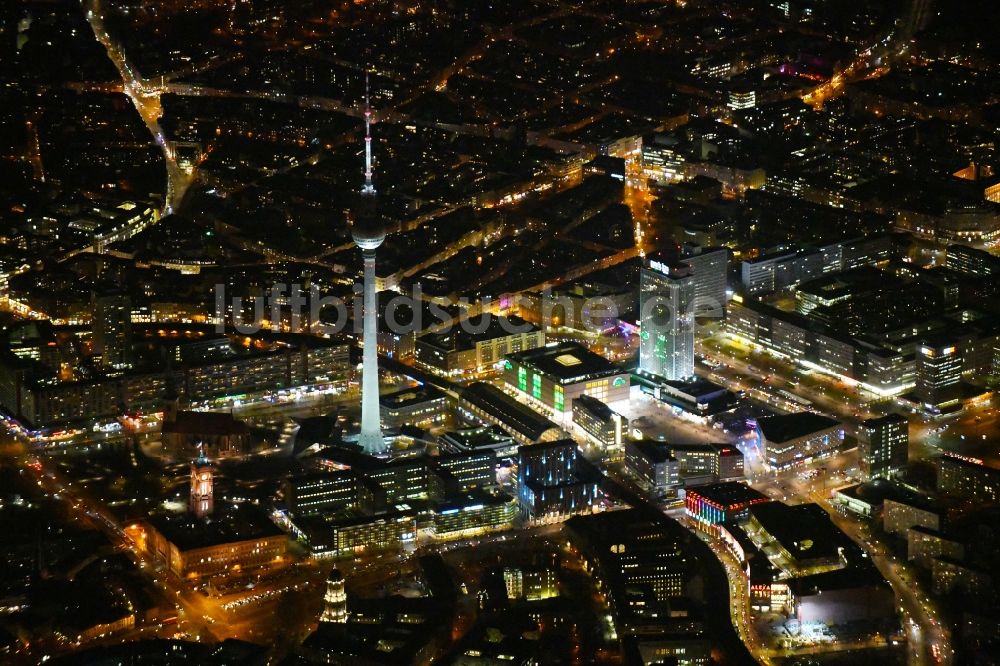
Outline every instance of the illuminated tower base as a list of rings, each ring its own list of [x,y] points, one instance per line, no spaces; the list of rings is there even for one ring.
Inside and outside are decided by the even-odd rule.
[[[363,340],[361,432],[358,441],[366,453],[373,454],[382,452],[385,447],[380,421],[379,402],[379,382],[377,352],[377,312],[375,284],[375,250],[366,248],[363,250],[364,266],[363,305]]]

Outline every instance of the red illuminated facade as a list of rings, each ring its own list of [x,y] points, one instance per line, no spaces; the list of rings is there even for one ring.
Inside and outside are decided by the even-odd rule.
[[[699,525],[705,527],[717,525],[724,522],[746,520],[749,506],[770,501],[767,497],[746,485],[738,482],[724,482],[700,487],[688,490],[685,501],[686,514],[695,519]]]

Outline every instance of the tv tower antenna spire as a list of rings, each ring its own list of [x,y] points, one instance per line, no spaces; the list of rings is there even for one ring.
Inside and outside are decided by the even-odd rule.
[[[375,188],[372,179],[373,174],[372,159],[372,147],[371,124],[372,114],[369,96],[369,73],[366,67],[365,80],[365,109],[364,113],[365,125],[365,180],[361,194],[371,196],[375,194]]]

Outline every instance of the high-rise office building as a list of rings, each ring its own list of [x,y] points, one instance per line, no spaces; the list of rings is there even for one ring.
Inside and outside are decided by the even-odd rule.
[[[584,459],[575,441],[567,439],[558,441],[532,444],[518,448],[518,492],[522,518],[526,520],[556,519],[591,510],[600,499],[600,473]]]
[[[375,191],[372,179],[371,122],[371,110],[367,100],[367,86],[366,82],[365,137],[365,180],[361,190],[362,204],[352,227],[352,240],[361,249],[364,263],[363,290],[363,336],[361,430],[358,442],[368,454],[381,452],[385,447],[381,428],[379,405],[379,388],[377,350],[377,309],[375,263],[375,251],[384,241],[387,232],[374,207]]]
[[[918,345],[916,355],[916,385],[915,394],[925,405],[938,408],[956,402],[959,397],[962,366],[962,355],[954,341],[946,337],[929,339]]]
[[[642,171],[645,178],[658,184],[666,184],[683,179],[686,158],[682,145],[678,138],[670,134],[662,133],[643,137],[642,146]]]
[[[639,368],[641,372],[671,380],[684,380],[694,376],[694,317],[695,289],[694,270],[687,264],[668,264],[651,259],[641,270],[640,283],[640,353]]]
[[[859,466],[862,478],[867,481],[879,478],[887,478],[900,471],[907,464],[909,439],[908,434],[909,422],[904,416],[897,414],[890,414],[880,418],[866,420],[863,424],[859,446]]]
[[[567,439],[553,442],[518,447],[518,479],[521,484],[536,481],[553,486],[573,479],[578,460],[583,456],[579,448],[573,440]]]
[[[756,92],[751,86],[743,85],[737,85],[730,89],[728,93],[728,108],[736,110],[753,109],[756,105]]]
[[[621,457],[624,436],[628,429],[628,419],[610,408],[602,401],[585,394],[574,399],[572,407],[572,422],[579,427],[596,442],[605,453],[614,457]]]
[[[99,357],[99,365],[106,369],[128,366],[131,359],[132,330],[131,323],[131,303],[128,295],[122,291],[112,290],[92,293],[93,317],[92,321],[93,347],[95,355]]]
[[[995,505],[1000,501],[1000,470],[981,459],[965,456],[951,452],[947,452],[938,459],[937,488],[938,494]]]
[[[984,277],[1000,274],[1000,258],[988,251],[964,245],[953,244],[947,247],[946,264],[947,268],[966,274]]]
[[[695,286],[695,299],[694,303],[695,313],[700,317],[723,319],[725,312],[728,268],[729,250],[724,247],[703,247],[692,244],[685,244],[681,251],[680,262],[688,265],[692,268]]]

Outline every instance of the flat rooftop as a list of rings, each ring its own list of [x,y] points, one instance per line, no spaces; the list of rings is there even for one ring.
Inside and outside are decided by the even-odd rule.
[[[884,416],[876,418],[868,419],[863,422],[864,426],[873,428],[879,426],[899,423],[903,424],[908,423],[908,419],[903,415],[896,413],[891,413]]]
[[[809,596],[825,591],[844,590],[863,588],[883,588],[890,589],[889,585],[873,566],[869,567],[856,567],[814,574],[807,576],[789,579],[788,584],[796,597]]]
[[[784,442],[800,438],[841,425],[839,421],[811,412],[802,412],[791,414],[766,416],[759,418],[757,422],[765,438],[772,442]]]
[[[938,458],[939,464],[951,465],[961,467],[967,469],[971,472],[974,472],[1000,476],[1000,468],[990,464],[982,460],[963,457],[946,452]]]
[[[517,316],[503,317],[496,316],[490,318],[489,324],[485,330],[473,333],[463,330],[461,326],[457,326],[452,330],[446,333],[430,333],[420,336],[419,341],[445,351],[463,351],[472,349],[480,342],[497,339],[520,333],[531,333],[539,331],[539,328]]]
[[[389,522],[414,518],[420,513],[427,510],[431,504],[428,500],[408,500],[404,503],[396,504],[374,513],[363,513],[352,511],[331,512],[305,516],[298,516],[293,519],[295,526],[307,534],[318,534],[331,529],[344,529],[372,523]]]
[[[148,523],[181,551],[189,551],[232,543],[284,536],[283,532],[260,510],[252,507],[241,507],[227,512],[219,511],[206,519],[198,519],[189,514],[174,516],[159,516],[148,519]]]
[[[162,433],[200,435],[244,435],[249,433],[249,426],[244,422],[237,419],[230,413],[200,412],[192,411],[179,411],[173,421],[165,420],[162,426]]]
[[[566,342],[555,345],[542,347],[515,353],[508,356],[511,361],[553,378],[562,384],[572,383],[590,378],[611,376],[617,374],[623,374],[623,370],[607,359],[574,342]]]
[[[735,448],[730,444],[707,443],[690,442],[686,443],[669,444],[669,448],[673,451],[686,452],[706,452],[704,453],[716,452],[721,453],[723,449]]]
[[[437,513],[442,515],[454,513],[465,510],[474,510],[488,506],[498,506],[510,503],[514,499],[509,495],[498,493],[490,493],[480,490],[472,490],[467,492],[449,496],[438,502],[435,509]]]
[[[492,385],[484,382],[476,382],[463,389],[460,399],[490,414],[503,424],[504,429],[511,429],[530,439],[538,439],[547,431],[558,427],[555,423]]]
[[[511,444],[513,440],[510,435],[497,426],[483,426],[483,427],[449,431],[440,436],[442,440],[456,444],[465,449],[489,448]]]
[[[682,381],[670,380],[663,380],[663,383],[678,391],[697,399],[701,398],[714,396],[727,390],[724,386],[712,382],[699,376],[691,380]]]
[[[662,463],[673,459],[672,448],[669,444],[648,440],[637,440],[628,444],[635,448],[645,457],[655,463]]]
[[[436,400],[444,399],[446,397],[444,393],[435,387],[428,385],[423,385],[418,387],[403,389],[395,392],[379,395],[379,402],[380,406],[390,409],[400,409]]]
[[[832,522],[826,511],[816,503],[789,505],[779,502],[770,502],[750,507],[750,514],[775,540],[797,560],[818,558],[837,557],[839,549],[847,545],[847,537]]]
[[[723,482],[700,486],[688,490],[688,494],[695,494],[723,507],[733,506],[768,499],[765,495],[743,483],[737,482]]]
[[[898,284],[899,280],[891,274],[869,266],[866,266],[810,280],[799,285],[795,291],[822,297],[828,299],[848,295],[876,287],[884,289]]]
[[[912,506],[930,506],[930,501],[905,488],[885,479],[877,479],[870,482],[855,485],[840,489],[836,492],[850,498],[855,499],[875,507],[883,505],[886,500],[892,500]]]
[[[585,394],[574,398],[574,407],[579,407],[585,409],[592,414],[604,421],[610,420],[615,412],[606,404],[598,399]]]
[[[619,564],[621,557],[609,546],[625,543],[627,553],[636,561],[642,564],[661,563],[675,557],[680,563],[687,560],[683,545],[688,536],[682,527],[673,521],[656,519],[634,508],[617,511],[575,516],[566,521],[565,526],[570,534],[586,542],[602,557],[617,565],[608,568],[609,574],[620,584],[625,584],[623,572]]]

